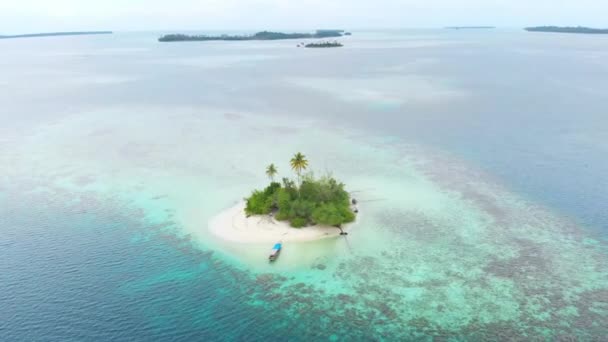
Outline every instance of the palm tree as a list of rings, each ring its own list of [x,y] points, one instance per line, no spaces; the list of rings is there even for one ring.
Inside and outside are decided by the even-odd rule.
[[[299,152],[294,155],[290,162],[292,168],[296,173],[298,176],[298,180],[300,180],[301,174],[303,170],[306,170],[308,163],[305,156],[301,153]]]
[[[274,182],[274,178],[277,173],[278,173],[277,169],[274,164],[270,164],[267,168],[266,170],[266,174],[271,180],[271,182]]]

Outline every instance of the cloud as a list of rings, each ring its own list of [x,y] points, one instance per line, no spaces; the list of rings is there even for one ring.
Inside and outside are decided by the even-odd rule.
[[[521,26],[531,24],[561,24],[602,26],[604,22],[603,13],[608,13],[608,2],[593,0],[537,0],[532,2],[527,0],[497,0],[493,1],[473,0],[347,0],[190,0],[96,0],[20,0],[16,1],[0,1],[0,20],[5,31],[52,31],[56,28],[77,29],[100,27],[116,30],[195,29],[232,29],[289,28],[339,27],[356,28],[393,27],[433,27],[451,25],[489,24],[503,26]]]

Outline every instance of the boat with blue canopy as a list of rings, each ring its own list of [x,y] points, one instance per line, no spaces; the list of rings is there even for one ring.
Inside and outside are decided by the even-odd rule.
[[[281,242],[277,242],[272,249],[270,254],[269,257],[269,261],[275,261],[278,257],[282,248],[282,244]]]

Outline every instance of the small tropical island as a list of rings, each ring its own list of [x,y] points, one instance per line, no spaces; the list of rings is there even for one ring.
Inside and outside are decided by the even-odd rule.
[[[214,36],[206,35],[167,34],[158,39],[159,42],[173,42],[196,41],[240,41],[263,40],[276,40],[299,39],[318,39],[339,37],[343,37],[343,30],[318,30],[314,33],[288,33],[265,31],[259,32],[252,35],[226,35],[226,34]]]
[[[327,42],[310,43],[303,46],[306,48],[330,48],[341,47],[344,45],[337,41],[325,41]]]
[[[65,36],[93,35],[112,34],[112,31],[83,31],[81,32],[60,32],[38,33],[31,34],[9,35],[0,35],[0,39],[26,38],[48,37]]]
[[[584,27],[581,26],[573,27],[545,26],[540,26],[536,27],[529,27],[525,28],[526,31],[533,32],[540,32],[563,33],[567,33],[588,34],[608,34],[608,29],[603,29]]]
[[[344,235],[348,224],[354,222],[358,212],[356,199],[351,199],[344,185],[328,174],[316,179],[312,172],[303,173],[308,167],[308,161],[302,153],[296,153],[290,161],[290,165],[296,176],[296,181],[284,176],[280,182],[275,180],[279,169],[272,163],[265,169],[271,183],[263,189],[254,190],[251,195],[235,206],[224,211],[209,222],[209,230],[219,237],[229,241],[245,243],[288,241],[296,242],[309,241]]]

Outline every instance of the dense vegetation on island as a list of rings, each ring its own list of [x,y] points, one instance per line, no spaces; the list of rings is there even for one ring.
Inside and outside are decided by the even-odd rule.
[[[332,41],[334,42],[327,42],[311,43],[304,45],[304,47],[309,48],[328,48],[341,47],[344,45],[336,41]]]
[[[318,224],[339,227],[343,224],[355,221],[355,215],[351,209],[349,195],[344,189],[344,185],[332,177],[327,176],[317,179],[310,173],[305,175],[301,174],[308,166],[308,162],[303,154],[298,153],[291,159],[290,164],[297,176],[297,183],[288,178],[283,178],[281,183],[274,181],[278,171],[274,164],[269,165],[266,173],[272,182],[263,190],[255,190],[246,200],[245,212],[248,216],[273,214],[278,221],[288,221],[292,227],[298,228]]]
[[[288,33],[264,31],[256,33],[252,35],[221,35],[217,36],[203,35],[169,34],[158,38],[159,42],[169,42],[192,41],[238,41],[261,40],[274,40],[297,39],[326,38],[339,37],[343,36],[343,30],[318,30],[314,33]]]
[[[585,27],[580,26],[576,27],[570,27],[548,26],[540,26],[538,27],[529,27],[525,28],[526,31],[535,32],[542,32],[565,33],[570,33],[591,34],[608,34],[608,29],[601,29]]]
[[[26,38],[45,37],[62,36],[85,35],[113,34],[113,31],[84,31],[80,32],[61,32],[39,33],[32,34],[10,35],[0,35],[0,39],[19,38]]]

